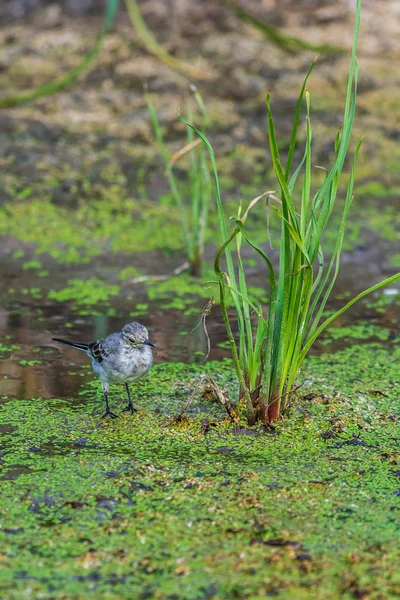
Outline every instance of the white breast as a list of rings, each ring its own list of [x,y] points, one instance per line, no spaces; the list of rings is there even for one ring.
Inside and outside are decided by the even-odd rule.
[[[118,353],[112,354],[103,360],[100,364],[93,360],[92,362],[94,371],[102,381],[110,383],[122,383],[136,380],[145,374],[149,370],[152,365],[153,360],[151,348],[147,346],[137,349],[124,346]]]

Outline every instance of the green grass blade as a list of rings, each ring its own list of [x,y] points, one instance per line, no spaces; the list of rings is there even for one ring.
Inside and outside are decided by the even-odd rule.
[[[296,327],[290,338],[286,359],[282,376],[285,384],[287,386],[285,391],[290,391],[292,387],[294,379],[297,373],[294,366],[297,364],[298,356],[304,343],[304,339],[307,331],[307,319],[308,309],[312,292],[312,279],[313,275],[311,267],[303,270],[299,279],[297,292],[298,302],[295,306]],[[287,397],[284,403],[285,404]]]
[[[8,108],[27,103],[43,97],[51,95],[62,90],[76,82],[79,78],[91,65],[97,57],[103,45],[104,37],[104,33],[98,37],[91,49],[83,58],[79,64],[57,80],[43,85],[33,90],[25,92],[21,94],[0,99],[0,108]]]
[[[311,264],[309,259],[308,252],[303,242],[299,233],[297,232],[283,215],[281,211],[275,206],[273,208],[287,228],[293,240],[301,252],[308,264]]]
[[[311,151],[312,133],[310,119],[310,95],[306,91],[307,121],[306,149],[305,151],[306,157],[305,166],[305,170],[302,193],[301,207],[300,234],[301,238],[304,239],[306,229],[306,225],[308,217],[308,210],[310,197],[311,183]]]
[[[241,359],[243,364],[246,365],[246,374],[249,378],[249,374],[253,367],[253,361],[254,357],[253,352],[253,335],[249,303],[247,299],[248,295],[247,287],[241,255],[242,234],[239,232],[236,238],[236,248],[238,263],[238,280],[239,288],[242,298],[242,312],[244,320],[244,338],[240,348],[241,352]],[[252,387],[251,381],[248,381],[248,385]]]
[[[192,245],[193,254],[195,253],[199,245],[199,236],[200,232],[198,226],[200,211],[200,183],[202,174],[200,162],[196,153],[196,148],[192,148],[189,153],[190,165],[189,171],[190,191],[191,219]],[[194,141],[194,133],[191,128],[187,128],[187,143],[190,144]],[[192,121],[192,114],[189,101],[187,104],[187,110],[188,118]]]
[[[309,50],[326,54],[340,54],[344,52],[343,48],[337,46],[333,46],[325,44],[315,44],[293,36],[289,36],[278,29],[269,25],[260,19],[246,11],[240,6],[231,0],[225,0],[225,4],[232,9],[240,20],[253,26],[260,31],[278,47],[287,53],[294,54],[302,50]]]
[[[238,285],[235,273],[231,251],[229,245],[232,238],[227,235],[226,221],[223,206],[220,190],[217,166],[213,149],[205,134],[180,116],[179,119],[196,133],[200,137],[208,151],[210,157],[214,179],[217,203],[217,207],[222,243],[222,247],[224,252],[227,265],[229,284],[232,289],[231,294],[234,304],[238,320],[239,336],[239,356],[238,358],[243,374],[246,370],[246,364],[240,361],[244,356],[244,348],[246,343],[245,332],[245,323],[241,305]],[[219,279],[220,273],[219,263],[214,262],[214,269]],[[220,257],[221,253],[219,251],[216,257]]]
[[[19,105],[28,103],[39,98],[51,95],[66,88],[76,82],[81,75],[86,71],[95,60],[100,52],[105,38],[112,28],[119,5],[119,0],[107,0],[101,32],[90,51],[86,53],[79,64],[57,80],[43,85],[33,90],[28,91],[21,94],[0,99],[0,108],[10,108]]]
[[[199,151],[199,155],[201,173],[200,180],[200,190],[201,206],[198,225],[199,233],[199,245],[201,249],[201,254],[203,254],[204,244],[209,211],[211,202],[211,192],[212,184],[206,158],[206,151],[204,146],[202,146]]]
[[[363,291],[347,303],[347,304],[324,321],[307,341],[307,342],[299,356],[298,363],[299,369],[311,346],[320,334],[335,320],[350,308],[354,304],[359,300],[369,294],[395,282],[400,280],[400,273],[391,276]]]
[[[352,128],[355,112],[358,75],[358,66],[355,61],[351,66],[349,76],[349,86],[346,98],[345,114],[343,122],[342,133],[336,158],[333,166],[331,170],[328,174],[323,184],[318,191],[313,200],[313,209],[317,215],[320,208],[329,196],[329,191],[335,179],[339,177],[342,171],[345,159],[347,155]],[[320,231],[324,223],[317,216],[318,228]],[[315,257],[316,247],[314,244],[314,251],[309,253],[312,260]],[[359,13],[356,20],[359,23]]]
[[[102,28],[102,33],[109,33],[112,29],[115,19],[119,6],[119,0],[107,0],[105,9],[105,13]]]
[[[270,97],[268,93],[266,100],[268,115],[268,131],[271,156],[275,172],[282,190],[282,205],[281,234],[279,268],[279,273],[273,339],[271,351],[271,367],[270,374],[271,380],[269,386],[270,392],[275,395],[283,366],[287,336],[288,309],[290,298],[290,283],[288,286],[291,270],[291,235],[288,226],[288,222],[297,234],[299,230],[299,224],[294,205],[281,164],[272,113],[270,106]]]
[[[277,141],[272,113],[270,105],[270,95],[268,94],[266,99],[266,103],[268,114],[268,131],[271,156],[275,172],[282,191],[282,209],[283,215],[288,223],[289,222],[298,232],[299,226],[298,219],[285,174],[282,167]]]
[[[313,69],[317,59],[315,58],[312,62],[305,77],[299,96],[297,103],[296,108],[292,131],[288,154],[287,162],[285,170],[285,177],[287,181],[289,178],[294,153],[296,145],[297,133],[302,103],[304,94],[306,89],[306,85],[309,77]],[[290,184],[289,186],[291,189],[292,187]]]
[[[147,25],[141,14],[138,4],[135,0],[125,0],[125,2],[130,20],[140,40],[147,51],[155,56],[162,62],[171,68],[197,79],[208,79],[207,74],[202,70],[195,68],[188,64],[170,55],[157,41],[149,27]]]
[[[355,165],[357,156],[361,145],[361,140],[357,146],[354,154],[350,178],[347,191],[346,198],[336,243],[327,269],[321,280],[321,283],[316,293],[311,306],[309,310],[308,323],[312,317],[316,306],[320,299],[324,289],[331,275],[334,266],[333,275],[325,292],[314,320],[309,332],[309,336],[313,334],[317,327],[339,273],[340,260],[347,219],[353,197],[353,193],[355,178]]]
[[[198,135],[205,145],[209,154],[212,166],[216,194],[217,206],[220,228],[222,242],[225,243],[228,238],[226,224],[226,222],[221,195],[217,168],[214,151],[207,137],[198,129],[183,118],[184,117],[179,116],[179,120],[192,129]],[[232,256],[228,243],[225,247],[225,253],[229,277],[234,288],[237,289],[236,279],[233,264]]]
[[[292,195],[293,195],[298,176],[302,170],[306,159],[306,152],[304,152],[303,157],[301,161],[292,176],[290,180],[289,179],[288,187]]]
[[[261,394],[264,399],[268,398],[270,390],[274,363],[273,357],[274,341],[274,334],[276,318],[277,293],[275,272],[272,262],[263,250],[252,241],[243,225],[242,221],[236,220],[237,226],[249,245],[260,255],[267,264],[269,275],[269,296],[268,317],[266,327],[265,322],[262,330],[263,338],[260,338],[259,331],[257,334],[254,353],[258,356],[261,355],[262,346],[266,337],[266,343],[262,358],[263,370],[261,374],[262,378],[262,387]]]
[[[234,364],[240,386],[245,399],[249,423],[254,424],[255,419],[253,406],[245,378],[246,366],[241,363],[240,354],[237,349],[230,322],[225,299],[225,288],[227,287],[224,278],[224,274],[221,269],[220,262],[223,252],[226,256],[226,249],[239,232],[237,227],[219,249],[214,260],[214,270],[217,276],[219,282],[220,300],[221,310],[228,336],[228,340],[231,350]],[[241,330],[240,334],[243,338],[244,333],[243,315],[242,315],[238,301],[238,289],[231,289],[231,295],[236,301],[235,305],[238,319]],[[243,344],[243,340],[239,344]]]

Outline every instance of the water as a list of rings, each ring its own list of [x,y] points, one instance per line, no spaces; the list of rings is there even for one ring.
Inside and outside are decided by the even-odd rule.
[[[4,304],[0,311],[0,337],[6,346],[15,345],[19,348],[5,353],[0,361],[0,397],[28,399],[33,397],[52,398],[74,398],[84,382],[93,377],[90,366],[90,361],[84,353],[53,342],[52,336],[88,343],[115,331],[119,331],[126,322],[137,319],[149,329],[151,339],[156,347],[154,354],[155,363],[172,362],[203,363],[207,345],[202,325],[191,331],[199,322],[204,299],[200,298],[195,303],[196,312],[186,316],[183,311],[160,308],[160,301],[149,302],[145,315],[134,318],[124,311],[124,296],[116,298],[112,304],[118,312],[118,316],[97,315],[78,315],[69,303],[54,302],[45,297],[39,300],[25,299],[20,295],[17,301],[12,303],[3,299]],[[385,276],[378,266],[383,263],[384,247],[378,249],[375,245],[371,251],[367,250],[345,253],[342,267],[332,300],[328,305],[329,309],[337,308],[346,302],[341,297],[344,291],[352,295]],[[387,292],[393,292],[393,300],[380,313],[363,302],[356,305],[335,323],[336,328],[366,322],[391,329],[393,335],[398,335],[398,306],[396,302],[398,288],[394,287]],[[219,360],[230,355],[226,345],[226,335],[218,306],[214,306],[211,314],[207,319],[207,328],[211,343],[210,360]],[[316,342],[312,352],[328,351],[333,352],[346,344],[346,340],[340,339],[326,345]],[[13,284],[16,289],[30,284],[27,272],[23,271],[13,277]],[[265,274],[259,267],[254,267],[250,281],[260,282]],[[136,299],[141,296],[145,299],[145,289],[139,286],[137,290]],[[94,308],[107,312],[109,307],[100,305]],[[40,361],[28,364],[23,361]],[[375,254],[371,262],[371,252]]]

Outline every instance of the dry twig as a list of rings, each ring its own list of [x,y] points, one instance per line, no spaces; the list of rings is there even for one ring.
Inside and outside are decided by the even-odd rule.
[[[146,276],[146,275],[133,278],[125,281],[124,284],[136,284],[148,281],[164,281],[168,279],[176,276],[189,269],[191,266],[189,262],[186,262],[181,265],[173,270],[170,274],[160,275],[150,275]]]
[[[231,403],[225,391],[221,390],[213,378],[208,375],[203,375],[197,383],[190,397],[178,415],[174,416],[167,422],[166,427],[168,427],[175,423],[182,421],[187,410],[191,404],[200,385],[206,381],[209,383],[209,389],[206,388],[203,392],[203,396],[206,391],[212,391],[216,400],[224,407],[228,415],[232,421],[236,421],[238,417],[235,411],[232,407]]]
[[[205,362],[207,360],[211,350],[211,343],[206,324],[206,318],[210,315],[212,307],[214,304],[214,298],[213,295],[204,307],[203,307],[202,311],[202,315],[199,322],[189,333],[192,333],[199,327],[201,323],[203,323],[203,327],[207,341],[207,353],[205,358]]]

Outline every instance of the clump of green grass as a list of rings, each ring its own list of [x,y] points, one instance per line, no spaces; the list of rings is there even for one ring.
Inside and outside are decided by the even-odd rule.
[[[198,144],[193,130],[188,128],[186,145],[180,150],[171,155],[165,143],[160,123],[150,94],[145,90],[145,97],[159,150],[163,160],[172,196],[180,215],[186,251],[192,275],[197,276],[201,275],[204,247],[204,242],[207,225],[208,215],[211,198],[212,183],[206,157],[207,152],[204,146]],[[189,155],[188,180],[189,184],[179,181],[174,172],[174,165],[184,155]],[[206,109],[198,90],[192,85],[193,94],[201,113],[204,124],[206,116]],[[190,119],[192,113],[190,103],[187,104],[188,116]]]
[[[214,153],[209,141],[203,133],[182,119],[202,139],[210,154],[214,175],[222,244],[216,256],[214,266],[219,287],[221,307],[240,387],[240,393],[246,403],[248,423],[253,425],[258,418],[263,422],[273,422],[279,418],[296,386],[296,379],[305,357],[317,337],[338,317],[362,297],[400,278],[400,273],[392,276],[360,293],[339,310],[324,320],[323,313],[338,274],[346,223],[353,197],[355,174],[355,162],[361,142],[355,148],[337,239],[331,256],[328,260],[323,253],[323,235],[335,205],[339,183],[348,152],[356,104],[358,69],[356,50],[359,28],[361,2],[358,0],[354,37],[343,122],[335,141],[335,159],[320,188],[313,194],[312,151],[312,130],[310,116],[310,96],[305,85],[315,63],[310,67],[302,87],[294,116],[292,132],[286,165],[282,163],[268,94],[267,101],[269,142],[273,165],[280,191],[280,199],[271,193],[264,194],[252,201],[244,214],[240,206],[235,222],[235,229],[228,235]],[[266,252],[252,241],[246,229],[246,219],[250,211],[267,194],[277,203],[274,207],[280,218],[280,247],[279,270],[275,268]],[[269,298],[268,305],[264,308],[251,299],[241,254],[243,243],[250,245],[265,262],[269,278],[268,288]],[[307,128],[304,155],[298,167],[291,173],[301,108],[305,97]],[[231,319],[227,309],[228,294],[233,301],[239,330],[237,342],[233,336]],[[227,272],[222,271],[221,260],[224,255]],[[296,185],[302,172],[302,186]]]

